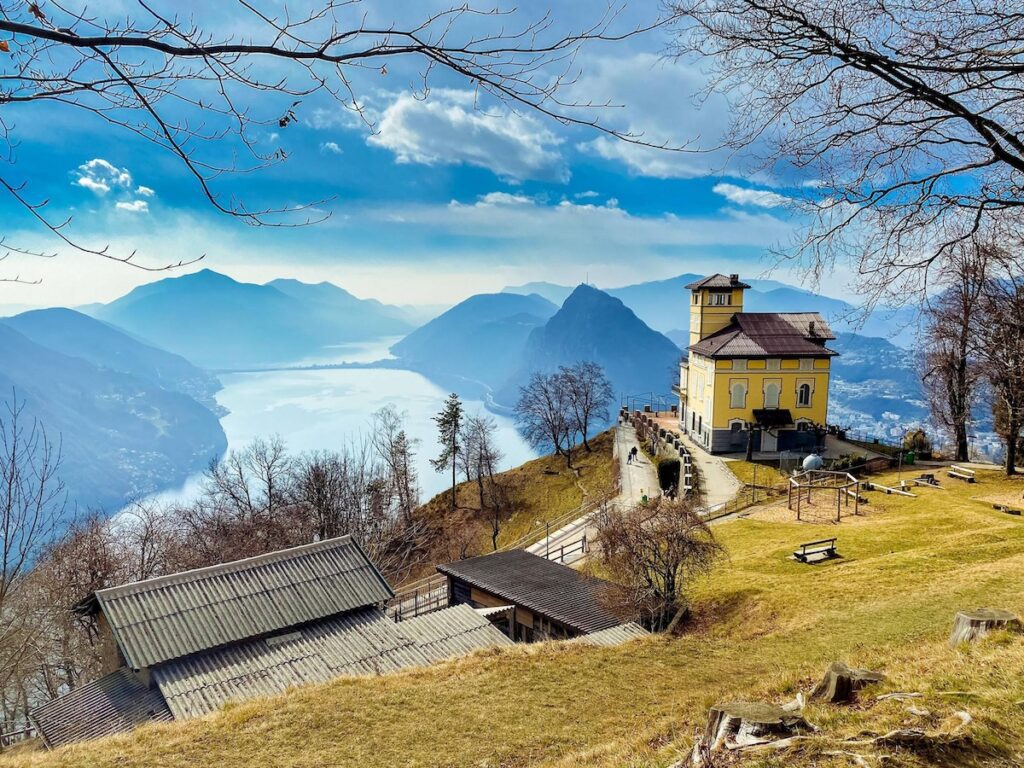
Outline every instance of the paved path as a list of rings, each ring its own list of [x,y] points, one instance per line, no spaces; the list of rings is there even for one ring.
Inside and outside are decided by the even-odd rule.
[[[708,453],[691,440],[689,436],[684,433],[680,432],[681,440],[689,451],[699,474],[705,497],[704,504],[710,507],[732,500],[743,485],[728,468],[726,460]]]
[[[658,492],[657,472],[651,461],[640,452],[635,462],[628,462],[628,454],[631,448],[638,445],[635,429],[631,426],[621,424],[616,427],[613,451],[614,458],[618,465],[621,487],[620,493],[609,503],[620,505],[632,505],[641,501],[644,494],[651,496]],[[576,519],[527,548],[530,553],[560,560],[562,549],[574,550],[564,557],[565,564],[572,564],[585,558],[585,554],[577,547],[585,533],[589,542],[595,533],[590,522],[591,513]]]

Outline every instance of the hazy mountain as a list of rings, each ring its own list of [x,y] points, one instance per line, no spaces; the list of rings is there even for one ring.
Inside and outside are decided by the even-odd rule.
[[[928,417],[928,408],[919,374],[912,354],[885,339],[842,332],[828,345],[840,353],[840,357],[832,359],[829,421],[869,435],[885,435],[905,424],[925,422]]]
[[[163,280],[137,288],[115,302],[90,310],[95,317],[114,324],[209,369],[256,366],[295,361],[328,345],[405,332],[412,326],[400,317],[400,311],[371,300],[361,300],[328,283],[311,285],[285,280],[281,286],[243,283],[208,269],[192,274]]]
[[[30,311],[1,321],[36,343],[62,354],[81,358],[101,368],[133,375],[164,389],[187,394],[213,410],[217,408],[214,396],[221,384],[213,375],[193,365],[182,357],[146,344],[106,323],[70,309],[55,308]]]
[[[37,343],[5,323],[0,323],[0,390],[7,401],[13,392],[25,407],[24,418],[40,420],[51,442],[60,444],[63,458],[61,474],[69,489],[71,501],[81,507],[102,506],[112,510],[134,496],[149,493],[181,482],[226,449],[226,438],[216,415],[187,395],[162,389],[147,379],[101,367],[85,359],[63,354]]]
[[[554,371],[561,365],[569,365],[582,360],[594,361],[603,366],[616,394],[667,393],[678,378],[678,364],[681,352],[670,340],[647,325],[620,300],[588,285],[579,285],[545,325],[534,330],[526,341],[521,363],[513,377],[496,395],[496,400],[503,405],[513,405],[518,395],[518,388],[534,371]]]
[[[537,294],[523,296],[511,293],[473,295],[412,333],[390,348],[400,364],[436,378],[479,382],[491,388],[503,383],[518,367],[527,337],[557,311],[557,306]]]
[[[560,306],[573,290],[572,286],[567,286],[541,281],[535,281],[515,286],[507,286],[502,289],[502,293],[510,293],[522,295],[536,294],[555,304]]]

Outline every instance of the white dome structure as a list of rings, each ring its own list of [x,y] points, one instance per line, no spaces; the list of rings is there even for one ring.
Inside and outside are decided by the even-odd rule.
[[[823,465],[823,458],[817,454],[812,453],[803,460],[802,465],[804,471],[812,471],[821,469]]]

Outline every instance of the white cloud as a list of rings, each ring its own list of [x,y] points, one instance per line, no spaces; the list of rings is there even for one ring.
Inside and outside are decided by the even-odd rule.
[[[148,202],[140,199],[129,201],[120,201],[116,203],[115,207],[117,210],[135,213],[148,213],[149,209]]]
[[[785,206],[793,202],[790,198],[769,190],[746,188],[727,183],[719,183],[714,186],[712,191],[739,205],[749,205],[766,208],[772,208]]]
[[[512,112],[504,108],[485,109],[476,104],[474,92],[454,89],[433,89],[425,101],[407,93],[399,94],[384,108],[376,122],[376,133],[368,138],[368,143],[391,150],[399,163],[418,163],[428,165],[461,164],[484,168],[509,181],[516,182],[530,179],[565,183],[571,178],[568,166],[558,150],[561,140],[533,117]]]
[[[320,152],[328,152],[339,155],[344,153],[339,144],[333,141],[329,141],[320,143]]]
[[[74,183],[102,196],[115,188],[130,189],[132,185],[132,177],[127,168],[118,168],[103,158],[95,158],[78,167],[78,175]]]
[[[600,196],[598,192],[591,190],[580,192],[573,195],[574,199],[587,199],[596,198]]]
[[[497,191],[483,195],[479,199],[479,204],[488,205],[526,205],[533,204],[533,200],[528,196]],[[458,204],[455,200],[453,203]]]
[[[151,197],[155,195],[155,190],[146,186],[140,185],[135,188],[135,194],[145,197]]]

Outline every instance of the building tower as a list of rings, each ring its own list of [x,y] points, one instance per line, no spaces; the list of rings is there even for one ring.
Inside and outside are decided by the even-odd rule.
[[[743,292],[751,286],[739,281],[738,274],[725,275],[715,274],[685,286],[691,291],[690,308],[690,345],[695,344],[709,335],[726,327],[735,313],[743,312]]]

